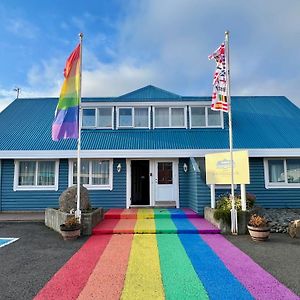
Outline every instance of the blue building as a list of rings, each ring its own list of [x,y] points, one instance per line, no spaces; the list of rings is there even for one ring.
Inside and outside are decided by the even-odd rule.
[[[181,96],[150,85],[119,97],[89,98],[82,98],[82,158],[81,181],[88,188],[93,206],[103,208],[146,206],[164,206],[189,207],[202,214],[204,206],[210,206],[210,186],[205,183],[205,154],[228,151],[228,115],[210,109],[210,97]],[[0,114],[0,211],[24,211],[43,210],[48,207],[57,207],[59,195],[68,187],[76,183],[77,168],[76,164],[77,144],[76,140],[63,140],[55,143],[51,138],[51,128],[58,99],[50,98],[40,99],[17,99]],[[300,207],[300,109],[284,97],[232,97],[233,131],[234,149],[243,149],[249,151],[250,182],[246,190],[256,195],[258,204],[268,208]],[[216,186],[218,194],[230,189],[226,186]]]

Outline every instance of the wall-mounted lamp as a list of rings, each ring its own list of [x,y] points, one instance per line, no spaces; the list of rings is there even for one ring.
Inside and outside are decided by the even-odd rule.
[[[183,171],[186,173],[188,171],[188,167],[186,163],[184,163],[183,166]]]
[[[117,168],[117,172],[120,173],[122,168],[121,163],[118,163]]]

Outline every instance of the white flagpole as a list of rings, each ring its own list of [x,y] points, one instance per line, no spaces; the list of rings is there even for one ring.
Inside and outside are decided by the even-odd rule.
[[[80,153],[81,147],[81,124],[82,122],[81,117],[82,119],[81,110],[81,95],[82,75],[82,45],[83,33],[79,33],[80,45],[80,70],[79,97],[79,101],[78,122],[78,130],[77,151],[77,208],[75,214],[75,215],[79,220],[80,224],[81,223],[81,219],[80,200],[80,187],[81,167]]]
[[[233,150],[233,146],[232,125],[232,118],[231,103],[230,82],[230,72],[229,51],[229,31],[225,31],[225,48],[226,70],[226,87],[228,108],[229,128],[229,145],[230,149],[231,171],[231,201],[232,205],[231,214],[231,230],[232,234],[238,234],[237,213],[235,206],[234,189],[234,171]]]

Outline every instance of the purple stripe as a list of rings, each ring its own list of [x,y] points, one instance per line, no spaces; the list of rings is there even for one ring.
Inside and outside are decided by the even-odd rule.
[[[74,123],[76,122],[72,123],[54,124],[52,126],[52,140],[57,141],[61,139],[65,139],[70,138],[78,139],[78,123]]]
[[[70,123],[76,122],[77,124],[79,108],[78,106],[73,106],[75,107],[71,107],[65,110],[57,110],[53,124],[61,124],[65,122]]]
[[[202,239],[209,245],[220,258],[229,270],[248,290],[254,297],[256,299],[267,300],[271,299],[276,300],[282,299],[297,300],[300,298],[257,264],[248,256],[220,235],[211,235],[207,234],[205,235],[201,235]]]

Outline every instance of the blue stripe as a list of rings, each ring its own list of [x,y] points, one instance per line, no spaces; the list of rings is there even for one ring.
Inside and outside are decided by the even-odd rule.
[[[202,239],[198,234],[178,234],[179,237],[189,257],[198,276],[205,288],[208,294],[210,299],[241,299],[245,300],[250,299],[254,299],[248,291],[230,272],[215,253]]]
[[[66,110],[57,110],[57,111],[54,122],[55,124],[70,123],[77,123],[78,117],[79,107],[77,106],[73,107],[71,107]]]

